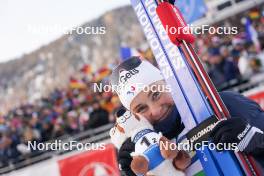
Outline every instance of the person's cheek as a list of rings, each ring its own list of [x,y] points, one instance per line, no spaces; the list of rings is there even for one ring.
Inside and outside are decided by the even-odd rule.
[[[160,120],[158,119],[163,118],[162,116],[167,110],[170,100],[167,98],[169,97],[164,94],[161,94],[160,98],[158,99],[159,100],[154,102],[155,106],[155,110],[159,112],[160,113],[156,115],[156,119],[154,120]]]
[[[170,93],[165,93],[167,92],[163,93],[162,94],[160,98],[160,103],[165,104],[172,104],[170,105],[174,104],[174,102]]]
[[[145,117],[151,124],[153,120],[151,119],[151,115],[149,109],[148,108],[143,111],[145,112],[136,113],[138,112],[131,112],[134,114],[139,114],[144,117]]]
[[[150,113],[146,112],[144,113],[142,113],[143,118],[144,116],[152,125],[154,123],[154,119],[152,119]]]

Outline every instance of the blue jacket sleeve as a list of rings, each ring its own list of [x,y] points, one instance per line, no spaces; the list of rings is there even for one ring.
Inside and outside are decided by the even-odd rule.
[[[262,130],[264,130],[264,112],[259,105],[255,102],[237,93],[229,91],[223,91],[225,92],[221,92],[220,95],[224,102],[232,117],[238,117],[247,119],[251,125],[255,126]]]

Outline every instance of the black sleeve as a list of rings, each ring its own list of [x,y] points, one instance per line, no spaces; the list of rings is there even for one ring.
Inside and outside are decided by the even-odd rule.
[[[226,92],[221,92],[220,95],[222,99],[230,113],[231,116],[234,117],[244,118],[248,120],[251,125],[257,127],[262,130],[264,130],[264,112],[260,106],[255,102],[247,98],[240,94],[229,91],[224,91]]]

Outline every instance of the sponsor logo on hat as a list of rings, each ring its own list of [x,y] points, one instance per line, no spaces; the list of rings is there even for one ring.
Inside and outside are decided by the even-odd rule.
[[[134,68],[135,69],[132,69],[128,71],[127,71],[123,69],[122,68],[119,72],[120,77],[119,75],[119,83],[125,84],[131,77],[139,73],[139,70],[138,70]]]
[[[135,86],[131,86],[131,90],[127,91],[127,95],[131,95],[134,96],[136,88]]]

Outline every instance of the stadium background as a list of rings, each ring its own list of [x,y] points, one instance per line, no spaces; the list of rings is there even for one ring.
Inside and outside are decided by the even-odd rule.
[[[106,25],[111,33],[96,38],[85,35],[72,34],[63,36],[54,42],[18,59],[0,64],[0,106],[0,174],[21,176],[40,175],[77,175],[102,176],[119,175],[115,148],[110,144],[108,132],[115,122],[114,115],[117,108],[121,106],[117,96],[110,92],[95,93],[93,89],[94,83],[101,83],[108,86],[108,76],[113,68],[122,60],[131,55],[140,55],[156,65],[155,60],[147,44],[133,11],[128,5],[108,12],[87,24],[95,26]],[[213,27],[222,26],[237,26],[239,31],[238,35],[222,35],[210,34],[198,35],[195,46],[211,78],[219,90],[230,90],[242,93],[258,102],[264,109],[264,0],[208,0],[204,1],[197,1],[200,11],[192,7],[192,1],[178,4],[189,21],[196,25],[208,24]],[[55,140],[60,140],[66,143],[70,141],[106,143],[106,150],[100,151],[65,151],[61,150],[51,151],[27,151],[26,146],[27,141],[46,142],[51,142]],[[116,30],[119,23],[125,23]],[[17,69],[23,62],[23,69]],[[221,58],[221,63],[217,62]]]

